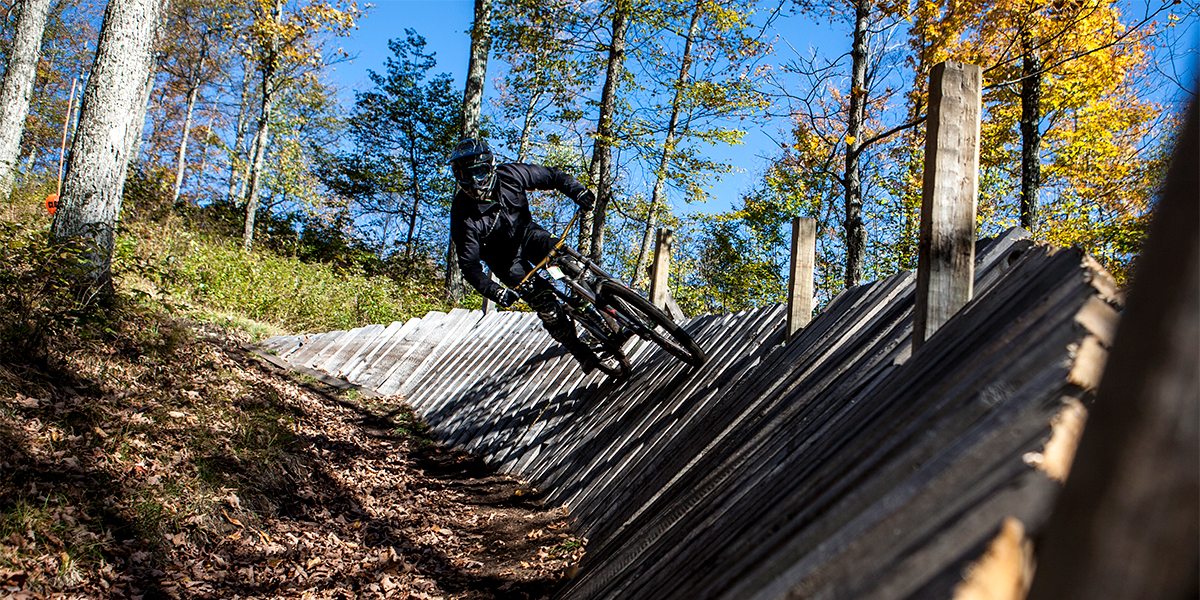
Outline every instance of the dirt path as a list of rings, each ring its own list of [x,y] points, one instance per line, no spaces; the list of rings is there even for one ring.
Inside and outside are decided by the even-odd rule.
[[[144,317],[106,344],[82,345],[51,369],[40,371],[0,366],[0,597],[161,598],[396,598],[535,599],[549,597],[582,557],[584,541],[571,534],[562,509],[542,507],[538,493],[519,480],[490,472],[480,461],[430,444],[409,412],[396,398],[365,399],[298,378],[241,351],[236,341],[195,326]]]

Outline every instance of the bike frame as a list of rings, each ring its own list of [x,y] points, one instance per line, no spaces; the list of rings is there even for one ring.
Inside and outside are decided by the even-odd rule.
[[[602,278],[616,280],[612,275],[602,269],[591,260],[572,248],[565,245],[565,233],[570,231],[582,211],[577,211],[564,230],[564,234],[552,248],[548,254],[527,273],[518,286],[519,287],[526,283],[539,271],[550,266],[558,266],[552,264],[560,254],[564,254],[582,265],[579,273],[573,276],[555,277],[551,275],[552,279],[561,280],[572,290],[593,304],[597,301],[595,291],[580,282],[586,273],[591,272]]]

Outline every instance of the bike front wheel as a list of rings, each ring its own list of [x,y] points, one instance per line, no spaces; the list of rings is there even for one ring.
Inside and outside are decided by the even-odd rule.
[[[597,295],[599,303],[607,306],[617,313],[619,321],[640,337],[652,341],[677,358],[690,365],[697,367],[702,366],[706,360],[704,352],[685,330],[649,301],[634,291],[616,281],[606,280],[600,284]]]

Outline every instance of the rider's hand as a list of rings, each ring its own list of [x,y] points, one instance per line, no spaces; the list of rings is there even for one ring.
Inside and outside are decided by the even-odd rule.
[[[584,210],[590,211],[594,208],[596,199],[593,193],[589,190],[585,189],[575,200],[578,206]]]
[[[501,306],[507,308],[513,305],[520,297],[518,293],[511,289],[505,288],[499,294],[496,300],[496,303]]]

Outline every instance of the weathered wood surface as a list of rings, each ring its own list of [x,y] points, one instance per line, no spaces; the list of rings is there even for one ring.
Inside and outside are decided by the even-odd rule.
[[[786,339],[790,342],[799,330],[808,325],[812,318],[815,282],[814,278],[816,231],[816,219],[808,217],[794,217],[792,224],[791,251],[789,270],[787,326]]]
[[[266,341],[264,347],[347,374],[349,381],[385,393],[400,391],[441,441],[482,455],[490,464],[531,479],[550,505],[564,504],[590,543],[581,574],[560,594],[560,598],[949,598],[966,565],[980,556],[1007,516],[1019,519],[1033,535],[1040,531],[1060,485],[1033,467],[1065,399],[1091,400],[1088,371],[1075,363],[1079,354],[1102,363],[1117,313],[1111,281],[1080,253],[1031,245],[1019,229],[977,246],[976,298],[943,325],[938,337],[914,355],[911,342],[916,278],[907,272],[841,293],[785,347],[786,307],[782,305],[727,315],[703,315],[687,321],[686,328],[711,357],[704,367],[692,370],[649,343],[634,339],[626,346],[635,370],[628,380],[616,383],[597,373],[585,376],[531,313],[431,313],[429,324],[316,336],[302,344],[293,337]],[[340,357],[361,363],[343,370]]]
[[[918,272],[913,347],[917,350],[951,317],[972,298],[976,211],[978,188],[982,72],[979,66],[946,60],[931,69],[929,88],[929,110],[926,135],[922,201],[918,245]]]
[[[1194,100],[1181,133],[1147,242],[1139,256],[1128,308],[1115,336],[1112,367],[1105,372],[1078,451],[1078,459],[1047,532],[1030,596],[1031,600],[1133,600],[1196,598],[1200,565],[1200,380],[1200,204],[1197,200],[1200,176],[1200,113]]]

